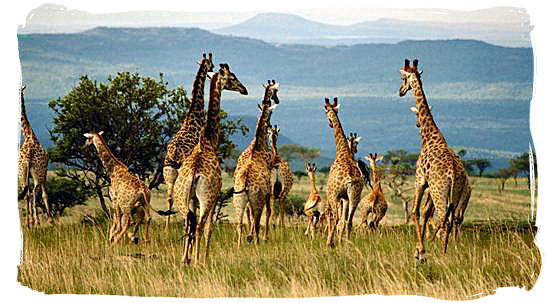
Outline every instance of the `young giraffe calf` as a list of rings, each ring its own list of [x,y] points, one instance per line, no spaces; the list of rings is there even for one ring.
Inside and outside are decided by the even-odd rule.
[[[316,227],[322,216],[325,217],[327,208],[326,207],[326,203],[322,200],[316,187],[316,179],[315,175],[316,169],[315,163],[306,163],[306,171],[310,179],[310,186],[311,190],[308,198],[304,206],[304,212],[308,219],[307,222],[307,227],[304,234],[314,239]]]
[[[384,194],[382,190],[381,183],[380,171],[377,166],[377,162],[381,161],[382,157],[377,158],[377,153],[373,154],[370,154],[370,157],[364,157],[364,159],[369,160],[373,176],[373,190],[366,196],[361,200],[362,206],[362,210],[363,214],[362,221],[360,227],[365,224],[365,227],[369,226],[369,227],[374,229],[378,227],[379,223],[385,215],[388,207],[388,205],[385,199]],[[368,224],[368,217],[371,212],[373,215],[372,221]]]

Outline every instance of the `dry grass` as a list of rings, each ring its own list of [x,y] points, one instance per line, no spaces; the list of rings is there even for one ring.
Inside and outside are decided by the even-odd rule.
[[[185,266],[181,261],[183,225],[177,219],[166,236],[163,232],[163,221],[156,216],[151,227],[151,243],[132,245],[127,242],[111,246],[107,241],[107,222],[81,223],[82,216],[96,214],[97,206],[92,200],[88,206],[71,209],[58,225],[23,230],[23,249],[18,278],[21,284],[46,293],[107,294],[146,296],[209,297],[307,297],[370,294],[414,294],[447,299],[470,299],[490,294],[497,288],[505,286],[518,286],[530,289],[534,285],[540,271],[540,253],[534,243],[535,228],[526,223],[530,204],[523,179],[516,185],[508,183],[506,192],[498,193],[496,180],[475,179],[473,194],[459,243],[450,242],[447,255],[441,257],[439,241],[427,242],[428,263],[418,265],[412,255],[414,248],[414,228],[410,225],[401,225],[402,215],[401,204],[392,204],[378,233],[360,231],[354,234],[352,242],[342,243],[332,250],[326,247],[322,236],[311,242],[304,237],[304,221],[296,217],[286,230],[275,229],[267,243],[243,245],[241,250],[235,249],[236,233],[233,224],[218,224],[214,230],[209,264]],[[304,178],[295,183],[293,194],[308,195],[308,180]],[[154,193],[154,206],[164,208],[164,192]],[[225,187],[231,183],[225,175]]]

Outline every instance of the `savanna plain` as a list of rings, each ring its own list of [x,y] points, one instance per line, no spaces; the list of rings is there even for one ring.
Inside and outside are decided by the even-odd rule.
[[[272,229],[268,241],[257,244],[244,243],[238,251],[233,209],[230,203],[221,210],[228,218],[214,226],[208,263],[187,265],[182,262],[184,225],[180,215],[173,217],[168,232],[164,232],[164,218],[154,215],[150,229],[151,242],[134,244],[126,238],[118,244],[108,243],[109,222],[96,200],[88,200],[87,205],[71,208],[53,224],[43,223],[40,227],[22,228],[23,246],[17,279],[22,285],[47,294],[105,294],[139,296],[180,297],[307,297],[373,294],[386,295],[416,295],[455,300],[467,300],[491,294],[499,287],[514,286],[530,289],[534,286],[540,272],[541,260],[539,251],[534,242],[536,228],[531,218],[530,193],[525,179],[509,180],[502,191],[498,179],[471,177],[473,191],[457,243],[451,236],[446,256],[442,255],[440,240],[426,241],[427,259],[426,263],[418,263],[413,256],[415,244],[413,224],[405,224],[403,206],[385,190],[389,205],[388,213],[377,230],[357,229],[361,216],[359,210],[354,220],[354,229],[350,241],[344,241],[331,248],[325,245],[325,234],[318,234],[313,241],[304,235],[306,220],[304,216],[294,215],[289,217],[285,228],[276,227]],[[295,177],[295,183],[290,194],[291,199],[306,199],[309,192],[308,177]],[[165,190],[153,191],[152,205],[157,209],[166,209]],[[320,173],[317,181],[324,200],[327,175]],[[413,179],[409,178],[404,185],[408,199],[412,198]],[[223,174],[223,189],[233,185],[230,176]],[[23,212],[20,222],[26,222]],[[369,193],[368,187],[361,195]]]

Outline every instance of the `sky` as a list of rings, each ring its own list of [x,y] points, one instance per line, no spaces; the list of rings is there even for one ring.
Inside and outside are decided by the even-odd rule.
[[[13,2],[0,12],[1,25],[0,30],[3,45],[1,83],[5,107],[0,120],[5,143],[2,152],[2,186],[4,211],[0,225],[5,247],[0,258],[3,271],[0,277],[4,298],[38,300],[42,302],[69,302],[76,300],[83,302],[94,302],[99,299],[109,302],[149,302],[159,301],[152,298],[58,295],[45,295],[21,286],[16,280],[22,242],[19,226],[16,192],[17,158],[19,131],[18,127],[19,117],[18,99],[21,74],[18,57],[16,32],[18,25],[23,24],[28,13],[45,2],[41,1],[26,0]],[[537,225],[539,229],[536,242],[546,263],[547,230],[543,228],[547,223],[548,179],[548,141],[544,130],[548,123],[546,117],[548,113],[548,93],[543,86],[548,80],[548,57],[546,11],[541,1],[535,0],[511,1],[507,0],[443,1],[419,0],[411,1],[390,1],[386,0],[381,2],[383,7],[411,7],[415,8],[436,7],[451,9],[468,10],[502,6],[525,7],[535,28],[532,32],[532,42],[535,55],[535,85],[531,111],[532,134],[538,156],[539,180],[539,188]],[[72,0],[61,0],[54,3],[65,5],[70,9],[82,10],[92,13],[107,13],[140,10],[173,11],[228,11],[243,12],[296,10],[312,8],[324,8],[343,7],[352,8],[373,5],[369,2],[349,0],[325,1],[301,1],[289,0],[267,1],[178,1],[158,0],[152,1]],[[495,296],[486,296],[473,302],[519,301],[540,302],[545,296],[548,284],[546,264],[543,264],[540,277],[532,291],[526,291],[515,287],[499,289]],[[438,300],[409,296],[404,297],[374,297],[376,302],[442,302]],[[328,298],[315,300],[321,302],[343,301],[359,302],[364,300],[357,298]],[[180,299],[170,298],[161,301],[180,302]],[[236,300],[242,302],[252,302],[256,300]],[[292,301],[311,302],[311,300],[290,300]],[[281,300],[262,300],[270,303]],[[195,302],[205,302],[202,300],[184,300]],[[213,300],[217,302],[225,302],[229,300]],[[353,18],[349,12],[349,21]]]

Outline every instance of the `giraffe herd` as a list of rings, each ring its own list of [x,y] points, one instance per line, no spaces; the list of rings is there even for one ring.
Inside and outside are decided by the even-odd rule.
[[[113,214],[108,236],[111,242],[119,242],[126,233],[131,241],[138,243],[136,232],[143,223],[145,243],[150,241],[148,231],[151,218],[151,209],[160,215],[167,216],[164,228],[166,233],[170,227],[170,215],[178,213],[185,222],[183,263],[207,261],[213,225],[213,213],[221,192],[221,170],[217,154],[221,115],[221,91],[227,90],[247,95],[248,91],[227,64],[220,64],[218,70],[214,72],[213,55],[202,55],[193,86],[191,104],[180,129],[169,143],[164,161],[163,174],[167,189],[167,211],[154,210],[150,203],[151,193],[144,182],[129,172],[127,166],[114,155],[100,132],[85,133],[86,145],[94,146],[111,181],[110,192]],[[416,105],[410,109],[416,114],[421,141],[421,148],[416,167],[415,192],[412,211],[416,240],[415,258],[425,261],[424,234],[431,238],[440,237],[445,255],[450,232],[455,224],[455,241],[471,194],[471,189],[462,161],[448,146],[442,133],[435,123],[424,93],[417,59],[410,67],[410,61],[406,59],[400,72],[402,81],[399,92],[402,98],[410,89],[416,98]],[[326,221],[326,246],[335,247],[335,231],[339,245],[344,239],[350,242],[355,214],[361,203],[362,225],[373,230],[377,229],[388,208],[381,184],[381,171],[377,164],[382,160],[376,153],[364,158],[370,162],[371,177],[365,162],[355,159],[360,138],[355,132],[346,137],[339,114],[341,104],[336,96],[332,102],[326,97],[324,107],[328,126],[333,130],[336,146],[336,157],[329,170],[326,188],[326,199],[322,200],[316,184],[316,165],[308,162],[305,168],[310,181],[310,194],[304,206],[304,212],[307,217],[305,236],[315,238],[317,224]],[[259,243],[262,213],[265,209],[264,241],[268,241],[270,221],[277,200],[279,211],[277,227],[285,228],[284,217],[285,204],[293,184],[293,175],[288,161],[280,159],[277,145],[280,129],[270,123],[273,112],[280,102],[278,97],[279,83],[270,79],[265,86],[254,138],[248,146],[239,156],[234,174],[232,203],[236,213],[237,247],[241,246],[244,229],[243,217],[247,214],[248,222],[247,242]],[[21,122],[24,138],[19,155],[19,180],[23,191],[19,198],[25,200],[27,225],[39,224],[36,208],[37,195],[40,190],[49,220],[54,223],[45,186],[48,161],[47,151],[40,145],[27,118],[24,103],[24,86],[21,90]],[[204,90],[206,79],[211,80],[208,107],[205,113]],[[362,191],[367,190],[366,184],[372,189],[362,200]],[[34,183],[33,191],[28,190],[30,176]],[[203,254],[200,249],[202,237],[206,240]],[[369,213],[374,216],[368,224]],[[428,223],[434,226],[431,234]],[[420,206],[426,192],[424,206]],[[171,210],[175,202],[177,210]]]

